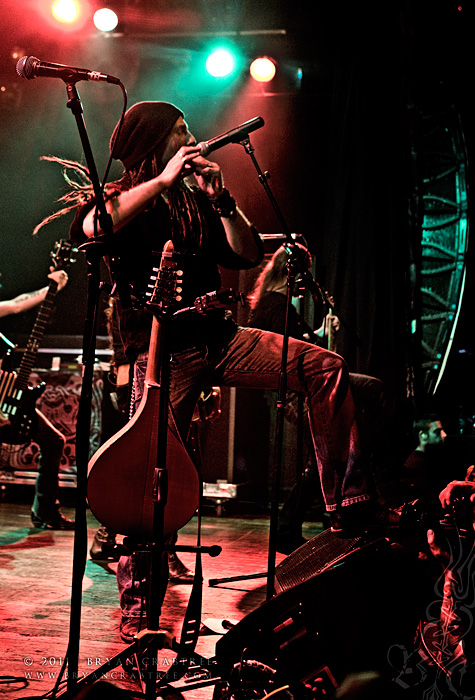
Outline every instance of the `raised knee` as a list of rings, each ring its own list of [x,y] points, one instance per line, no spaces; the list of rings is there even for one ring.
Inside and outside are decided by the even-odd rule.
[[[349,385],[349,372],[345,360],[338,354],[323,350],[317,354],[311,371],[309,393],[311,394],[318,391],[324,386],[340,386],[346,389]]]
[[[335,353],[329,351],[325,351],[325,356],[323,360],[323,368],[329,371],[332,371],[348,375],[349,373],[346,363],[343,357]]]

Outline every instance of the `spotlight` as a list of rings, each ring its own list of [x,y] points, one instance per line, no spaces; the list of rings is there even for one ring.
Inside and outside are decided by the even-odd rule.
[[[67,23],[71,23],[75,21],[78,17],[79,13],[79,7],[75,0],[57,0],[52,7],[52,13],[55,19],[61,22]]]
[[[267,57],[261,57],[255,59],[250,66],[250,73],[253,79],[259,82],[270,82],[274,77],[276,73],[276,62]]]
[[[229,49],[220,47],[213,50],[206,60],[206,68],[209,74],[214,77],[225,77],[231,74],[234,70],[236,66],[236,59],[232,52]]]
[[[40,6],[46,21],[55,28],[59,28],[63,31],[76,33],[82,30],[91,19],[92,15],[90,0],[55,0],[55,2],[43,0],[44,4]]]
[[[108,32],[112,31],[117,28],[118,22],[118,17],[116,13],[112,10],[108,8],[104,7],[96,11],[93,18],[94,24],[97,29],[103,32]]]

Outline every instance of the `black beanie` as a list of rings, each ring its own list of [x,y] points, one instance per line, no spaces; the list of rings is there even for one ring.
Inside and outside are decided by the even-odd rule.
[[[121,160],[127,170],[144,160],[146,156],[156,149],[159,145],[168,136],[179,116],[183,117],[183,113],[176,107],[170,103],[155,101],[144,101],[133,105],[125,114],[118,140],[114,143],[118,130],[118,124],[115,128],[110,141],[110,148],[115,159]]]

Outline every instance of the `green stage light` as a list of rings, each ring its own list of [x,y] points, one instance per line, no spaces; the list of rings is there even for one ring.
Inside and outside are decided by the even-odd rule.
[[[211,76],[219,78],[228,76],[236,69],[236,59],[233,53],[228,48],[218,47],[211,52],[206,61],[206,69]]]

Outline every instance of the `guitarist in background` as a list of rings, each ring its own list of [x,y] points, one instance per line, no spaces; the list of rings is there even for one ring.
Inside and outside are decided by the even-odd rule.
[[[285,416],[289,423],[297,425],[300,415],[303,419],[302,429],[306,448],[306,463],[300,478],[291,490],[281,509],[278,526],[277,550],[284,554],[289,554],[303,544],[302,527],[307,512],[315,503],[323,507],[323,501],[318,469],[308,422],[308,411],[305,404],[299,411],[298,393],[287,392]],[[258,276],[249,298],[250,315],[249,326],[277,333],[284,334],[287,303],[287,271],[288,255],[285,246],[280,246]],[[381,420],[384,410],[383,384],[379,379],[365,375],[349,373],[350,383],[356,406],[360,435],[365,441],[364,447],[373,458],[377,440],[381,440],[383,430]],[[335,338],[340,328],[340,321],[337,315],[327,314],[320,327],[314,330],[308,326],[292,303],[289,310],[289,335],[335,351]],[[297,243],[300,259],[300,270],[311,270],[312,258],[307,248]],[[295,296],[302,296],[297,274]]]
[[[58,479],[59,467],[65,444],[65,438],[40,411],[36,409],[37,420],[31,439],[39,445],[40,452],[34,499],[31,514],[32,522],[35,528],[55,530],[74,530],[74,521],[67,518],[61,513],[58,497],[59,488]],[[10,300],[0,301],[0,317],[22,312],[32,309],[44,301],[48,292],[48,286],[32,292],[22,294]],[[64,288],[68,280],[68,274],[63,270],[53,270],[47,277],[58,284],[58,291]],[[1,425],[8,425],[8,418],[0,412],[0,441],[6,441],[2,436]]]
[[[49,287],[47,286],[35,291],[21,294],[10,300],[0,301],[0,318],[13,314],[21,313],[29,310],[40,304],[45,300]],[[68,277],[65,271],[54,270],[47,276],[58,284],[58,291],[62,289],[68,281]]]

